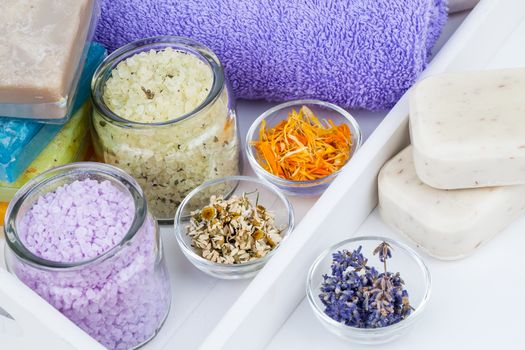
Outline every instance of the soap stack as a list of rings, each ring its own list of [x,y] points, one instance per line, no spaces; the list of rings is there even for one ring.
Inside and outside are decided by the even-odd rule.
[[[410,95],[410,131],[412,144],[386,163],[379,175],[379,205],[381,216],[385,222],[414,242],[432,256],[443,259],[458,259],[469,255],[501,231],[525,211],[525,68],[437,75],[427,78],[414,87]]]
[[[0,27],[2,31],[0,38],[0,147],[0,224],[2,224],[6,207],[16,191],[32,177],[55,166],[86,159],[89,155],[90,143],[88,122],[91,109],[89,100],[91,79],[96,69],[106,55],[104,47],[91,41],[96,21],[99,15],[99,5],[97,0],[6,0],[0,12]]]

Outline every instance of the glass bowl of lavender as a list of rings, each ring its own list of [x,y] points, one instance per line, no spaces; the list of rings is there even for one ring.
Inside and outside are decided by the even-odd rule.
[[[379,344],[391,341],[406,333],[420,316],[428,301],[431,289],[431,279],[429,270],[417,253],[406,245],[387,238],[372,236],[366,236],[345,240],[325,250],[315,261],[309,271],[307,279],[307,297],[315,315],[326,329],[344,339],[360,344]]]

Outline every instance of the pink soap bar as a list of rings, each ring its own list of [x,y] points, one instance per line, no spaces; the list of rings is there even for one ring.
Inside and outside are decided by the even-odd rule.
[[[55,103],[59,106],[67,104],[72,97],[85,56],[84,50],[92,32],[92,18],[95,14],[96,0],[2,0],[0,16],[0,104],[38,104]],[[58,112],[48,117],[62,118],[64,113]],[[6,116],[24,117],[22,115],[12,115],[18,113],[10,113]]]

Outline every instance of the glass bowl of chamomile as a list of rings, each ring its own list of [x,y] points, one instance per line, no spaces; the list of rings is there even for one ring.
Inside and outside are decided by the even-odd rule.
[[[174,226],[176,238],[183,253],[196,268],[212,276],[223,279],[240,279],[253,277],[277,251],[293,230],[294,224],[293,208],[287,198],[274,186],[254,177],[240,176],[230,176],[209,181],[196,188],[185,197],[175,215]]]

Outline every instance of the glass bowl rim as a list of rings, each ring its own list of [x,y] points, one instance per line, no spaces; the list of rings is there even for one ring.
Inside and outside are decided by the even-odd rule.
[[[255,266],[266,263],[279,249],[285,240],[289,237],[293,230],[295,225],[295,218],[292,204],[282,192],[274,185],[266,182],[258,178],[248,176],[239,175],[235,176],[228,176],[215,179],[206,182],[193,189],[183,200],[177,209],[174,220],[174,231],[177,242],[185,254],[188,254],[200,264],[210,268],[218,268],[230,270],[242,270],[248,267]],[[281,235],[282,239],[276,247],[263,257],[258,259],[239,264],[225,264],[213,262],[198,255],[191,246],[186,243],[185,234],[180,224],[182,217],[182,212],[191,198],[204,189],[213,185],[228,181],[247,182],[258,183],[256,184],[261,185],[274,194],[285,205],[287,212],[288,226]],[[232,191],[236,189],[237,185]]]
[[[308,272],[306,280],[306,294],[310,305],[317,317],[322,319],[328,325],[339,330],[363,334],[371,334],[395,332],[395,331],[409,326],[423,311],[428,303],[431,292],[432,281],[430,272],[427,266],[419,254],[413,249],[404,243],[385,237],[369,235],[355,237],[344,240],[337,243],[324,250],[315,260],[312,264]],[[331,318],[320,308],[315,300],[318,296],[314,291],[313,282],[314,274],[322,261],[336,251],[348,244],[360,242],[361,241],[384,241],[392,246],[405,252],[419,267],[424,278],[425,287],[425,291],[422,299],[413,312],[406,318],[394,324],[385,327],[371,328],[359,328],[346,325]]]
[[[349,163],[362,144],[362,132],[358,122],[348,111],[332,103],[315,99],[301,99],[286,102],[275,106],[265,111],[253,122],[248,131],[245,142],[245,146],[247,158],[257,174],[262,173],[267,179],[273,183],[278,183],[281,185],[305,185],[314,186],[331,180],[337,176]],[[289,107],[300,105],[309,105],[307,104],[320,106],[334,111],[341,115],[354,130],[354,134],[356,141],[353,145],[353,151],[350,157],[340,169],[329,175],[313,180],[305,180],[301,181],[285,179],[270,173],[260,165],[256,158],[251,143],[256,130],[263,121],[272,114]]]

